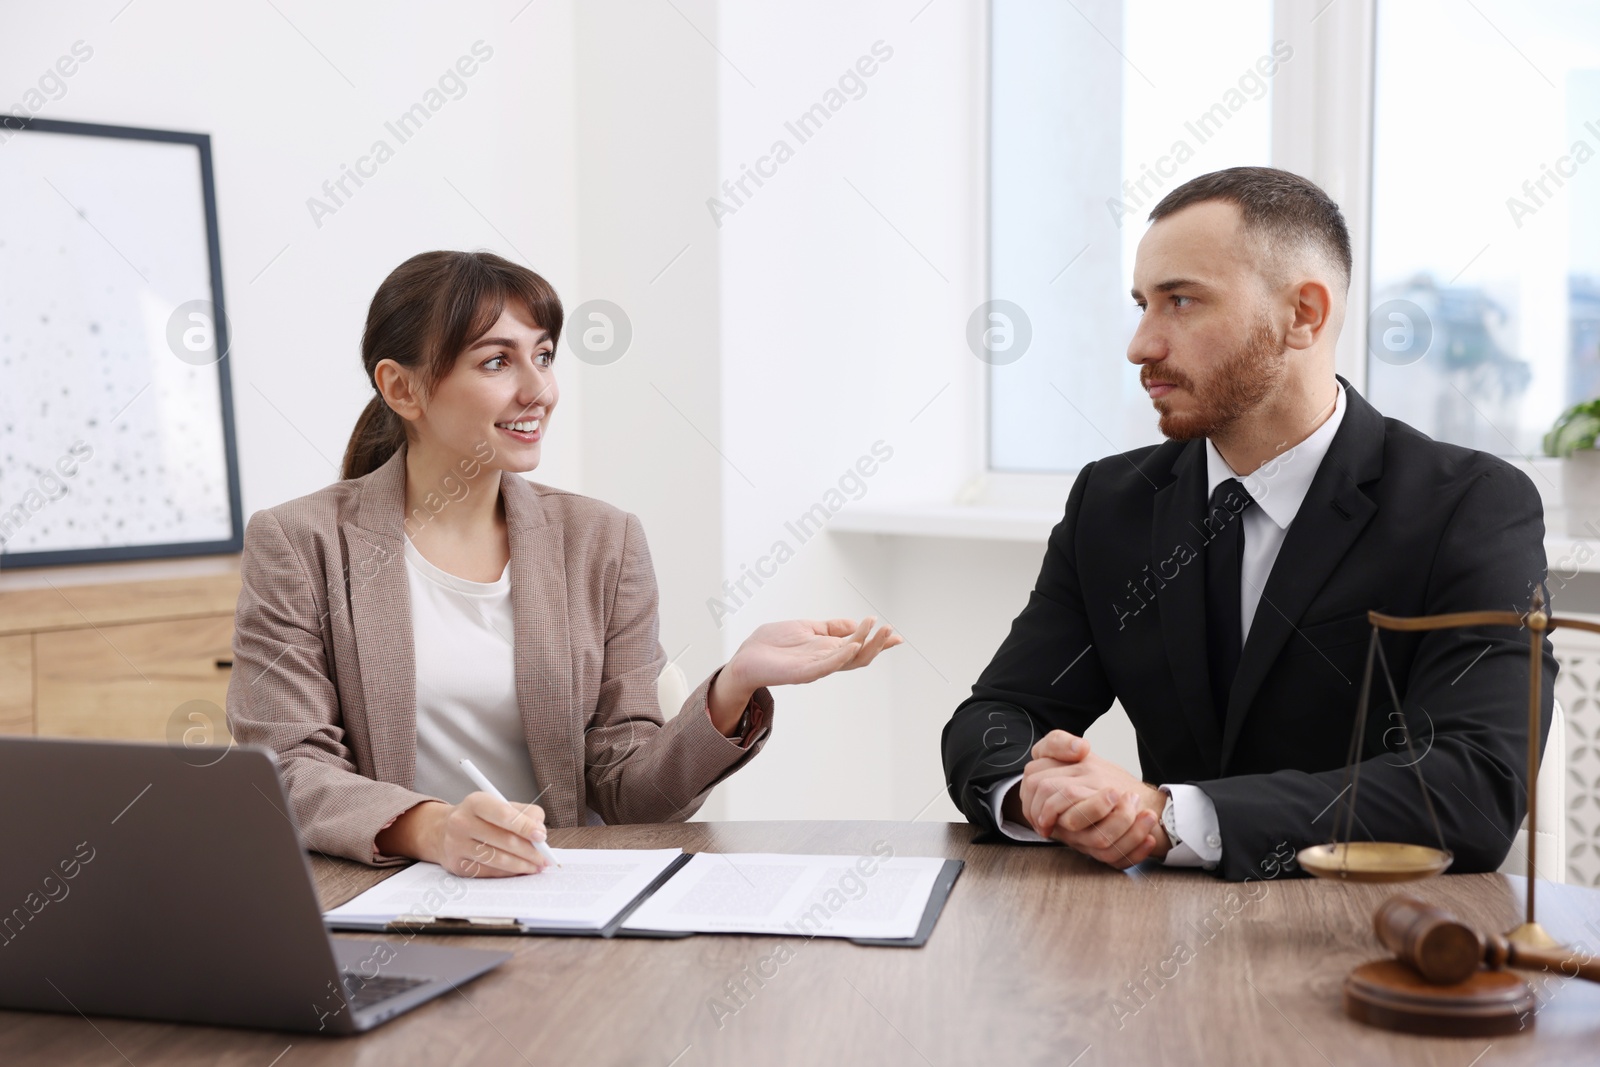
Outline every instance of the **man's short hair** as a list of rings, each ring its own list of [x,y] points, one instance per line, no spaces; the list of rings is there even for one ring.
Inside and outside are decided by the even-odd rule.
[[[1298,246],[1316,251],[1341,273],[1346,290],[1351,278],[1352,254],[1348,228],[1338,205],[1315,183],[1291,172],[1270,167],[1235,167],[1202,175],[1181,185],[1164,197],[1150,212],[1149,221],[1154,222],[1193,204],[1216,200],[1230,201],[1240,207],[1244,228],[1262,238],[1267,252],[1281,264],[1284,255]]]

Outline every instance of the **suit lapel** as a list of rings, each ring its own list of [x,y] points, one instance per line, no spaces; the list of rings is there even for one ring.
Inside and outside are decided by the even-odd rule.
[[[1176,574],[1169,579],[1159,573],[1158,610],[1164,643],[1177,690],[1178,700],[1195,741],[1208,777],[1220,769],[1221,736],[1209,689],[1205,638],[1205,574],[1202,554],[1204,541],[1198,526],[1206,504],[1204,442],[1192,441],[1182,447],[1172,467],[1173,478],[1154,494],[1151,552],[1152,570],[1161,571],[1164,560],[1177,559]]]
[[[361,494],[357,521],[343,524],[356,657],[364,700],[362,709],[345,709],[345,727],[364,739],[373,763],[374,778],[412,788],[415,777],[416,696],[414,650],[408,577],[404,561],[405,450],[403,446],[367,479]]]
[[[579,805],[582,775],[584,715],[574,704],[572,652],[567,614],[566,560],[563,525],[548,522],[536,490],[517,474],[501,474],[501,490],[507,518],[511,558],[511,597],[513,602],[516,692],[527,746],[540,792],[538,802],[547,812],[550,825],[584,825]]]
[[[1222,774],[1226,771],[1248,712],[1268,671],[1301,620],[1310,603],[1376,513],[1376,504],[1358,487],[1380,476],[1385,428],[1379,413],[1341,378],[1348,407],[1332,442],[1286,535],[1265,586],[1241,654],[1240,665],[1232,687],[1222,741]]]

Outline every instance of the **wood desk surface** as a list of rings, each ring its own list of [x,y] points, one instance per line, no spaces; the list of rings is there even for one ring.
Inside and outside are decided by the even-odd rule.
[[[1396,887],[1345,885],[1301,879],[1232,885],[1198,872],[1152,868],[1120,874],[1060,848],[971,844],[968,825],[875,822],[737,822],[553,830],[552,843],[565,847],[680,847],[693,851],[865,854],[887,841],[897,855],[958,856],[967,864],[927,945],[920,949],[868,948],[840,940],[702,935],[679,940],[451,936],[448,943],[514,951],[515,957],[493,972],[357,1038],[333,1038],[59,1015],[0,1012],[0,1064],[97,1065],[456,1065],[933,1064],[1310,1064],[1424,1063],[1457,1066],[1600,1061],[1600,986],[1526,971],[1540,1004],[1530,1031],[1502,1038],[1421,1038],[1365,1028],[1342,1015],[1340,985],[1352,965],[1383,955],[1371,931],[1371,913],[1391,892],[1409,891],[1487,930],[1504,931],[1520,920],[1522,879],[1498,875],[1455,875]],[[1569,945],[1600,946],[1600,891],[1540,883],[1538,916],[1551,933]],[[332,907],[394,872],[315,856],[313,864],[324,906]],[[239,966],[249,966],[249,930],[240,930]]]

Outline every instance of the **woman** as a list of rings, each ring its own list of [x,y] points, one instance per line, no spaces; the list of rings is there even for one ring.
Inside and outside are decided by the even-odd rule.
[[[545,863],[533,846],[550,826],[682,820],[697,811],[712,787],[760,751],[772,718],[771,685],[803,683],[866,664],[902,639],[871,620],[764,624],[663,723],[655,687],[666,658],[657,640],[657,591],[649,554],[637,518],[601,502],[528,482],[517,475],[536,467],[558,393],[553,367],[562,321],[560,300],[545,279],[494,254],[440,251],[414,256],[385,279],[371,303],[362,344],[363,365],[377,392],[354,427],[340,483],[255,514],[246,529],[227,716],[234,739],[275,749],[297,822],[309,847],[377,866],[423,859],[467,875],[498,876],[538,872]],[[469,757],[509,799],[473,790],[458,761]]]

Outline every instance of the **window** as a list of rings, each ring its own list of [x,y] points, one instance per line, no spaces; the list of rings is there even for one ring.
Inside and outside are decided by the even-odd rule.
[[[1198,174],[1231,166],[1271,163],[1272,83],[1295,49],[1273,39],[1271,0],[1218,0],[1202,10],[1164,0],[1107,0],[1067,4],[1054,0],[993,0],[991,30],[989,300],[969,321],[968,342],[989,365],[989,468],[995,472],[1067,472],[1105,455],[1160,440],[1156,416],[1125,353],[1138,317],[1129,295],[1135,250],[1149,212],[1164,194]]]
[[[1567,406],[1600,392],[1600,8],[1580,0],[1555,0],[1537,6],[1485,0],[1468,5],[1440,0],[1381,0],[1376,13],[1368,395],[1378,409],[1437,438],[1500,454],[1532,455],[1555,417]]]

